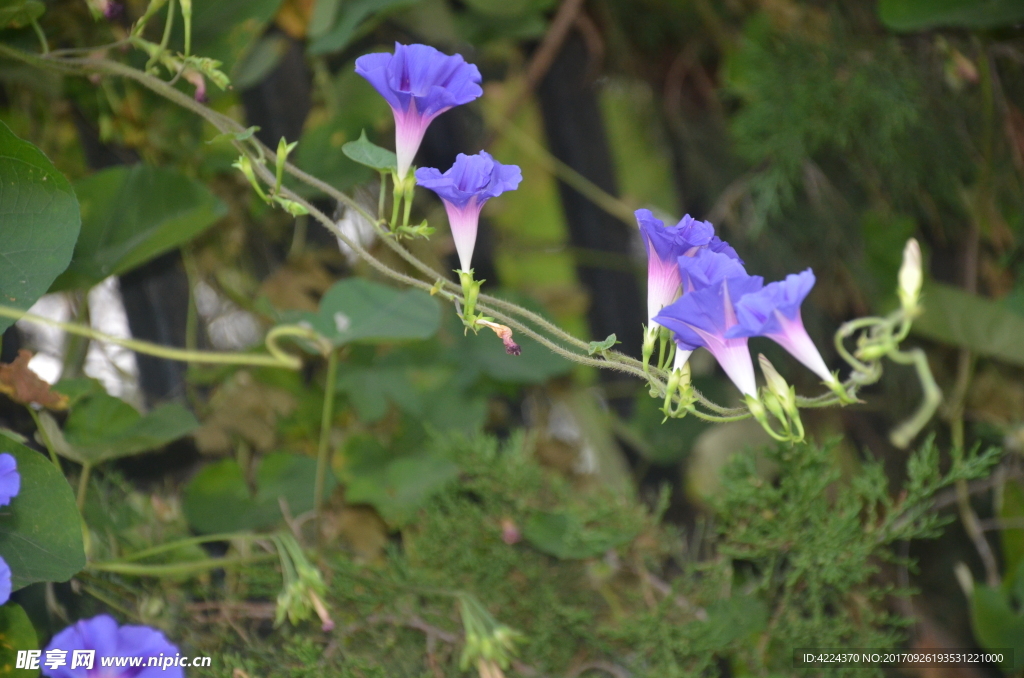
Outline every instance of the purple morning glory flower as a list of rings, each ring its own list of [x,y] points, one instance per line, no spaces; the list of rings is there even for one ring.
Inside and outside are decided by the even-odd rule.
[[[487,200],[507,191],[516,190],[522,178],[520,168],[514,165],[504,165],[496,161],[484,150],[477,155],[469,156],[460,153],[451,168],[442,174],[439,170],[432,168],[421,168],[416,171],[417,184],[435,192],[443,201],[448,215],[452,233],[460,261],[461,270],[469,271],[476,239],[480,211]]]
[[[677,264],[683,292],[687,293],[708,287],[721,280],[734,277],[743,277],[748,275],[744,267],[740,261],[725,254],[715,252],[707,248],[699,248],[694,255],[677,258]]]
[[[703,346],[710,351],[736,386],[745,394],[756,398],[756,384],[753,366],[747,345],[747,336],[733,338],[726,335],[737,323],[734,301],[761,289],[763,282],[762,277],[742,275],[718,280],[706,287],[686,293],[678,300],[665,308],[655,317],[655,321],[674,332],[677,348],[685,350]],[[686,258],[680,258],[680,267],[686,266]]]
[[[723,244],[737,260],[734,250],[714,235],[714,228],[710,222],[697,220],[686,214],[676,226],[667,226],[648,209],[639,209],[635,214],[645,245],[648,257],[648,317],[651,321],[662,308],[672,303],[685,290],[677,262],[679,257],[691,257],[717,242]]]
[[[150,657],[174,658],[180,650],[168,640],[162,632],[148,626],[134,625],[119,626],[110,615],[100,615],[89,619],[79,621],[61,631],[53,637],[46,649],[67,651],[69,660],[65,665],[53,669],[43,666],[42,673],[51,678],[185,678],[182,667],[168,665],[165,670],[161,665],[146,667],[101,667],[101,658],[115,656],[142,657],[144,666]],[[70,658],[74,650],[95,650],[94,668],[90,671],[82,667],[70,669]]]
[[[723,254],[737,261],[741,264],[744,263],[734,248],[727,242],[715,235],[711,239],[707,246],[709,250],[718,253]]]
[[[396,43],[394,54],[378,53],[365,55],[356,60],[356,72],[367,80],[384,98],[392,108],[396,127],[396,142],[397,168],[399,177],[405,177],[422,140],[425,130],[435,117],[455,106],[467,103],[481,96],[481,76],[476,66],[466,62],[461,55],[447,55],[430,46],[420,44],[404,45]]]
[[[20,492],[20,475],[17,470],[17,463],[15,458],[9,453],[2,453],[0,456],[0,506],[7,506],[11,501]]]
[[[729,337],[766,336],[779,344],[798,360],[827,382],[831,383],[835,380],[807,332],[801,318],[800,306],[815,284],[815,277],[810,268],[800,273],[788,275],[785,280],[771,283],[755,293],[744,297],[737,302],[736,309],[738,324],[730,330]]]
[[[0,556],[0,605],[5,604],[8,600],[12,591],[12,572],[4,559]]]

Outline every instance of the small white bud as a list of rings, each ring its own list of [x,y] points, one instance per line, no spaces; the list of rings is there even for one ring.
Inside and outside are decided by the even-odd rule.
[[[903,252],[903,259],[898,278],[898,293],[902,307],[908,312],[916,309],[923,279],[922,266],[922,255],[917,239],[911,238],[907,242]]]
[[[765,378],[768,391],[775,396],[786,411],[795,411],[795,398],[790,387],[783,377],[781,376],[770,362],[763,354],[759,354],[758,358],[762,372]]]

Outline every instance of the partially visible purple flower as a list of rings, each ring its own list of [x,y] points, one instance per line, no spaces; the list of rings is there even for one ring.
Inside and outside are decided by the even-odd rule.
[[[12,589],[12,573],[9,566],[4,559],[0,556],[0,605],[5,604],[9,599]]]
[[[485,150],[476,155],[470,156],[459,154],[451,168],[442,174],[439,170],[432,168],[421,168],[416,171],[416,183],[435,192],[443,201],[448,215],[452,233],[460,261],[461,270],[469,272],[476,239],[480,212],[486,201],[506,191],[516,190],[522,178],[520,168],[514,165],[504,165],[496,161]]]
[[[707,246],[709,250],[718,253],[723,254],[733,259],[737,260],[740,264],[744,263],[734,248],[727,242],[715,235],[711,239]]]
[[[2,453],[0,456],[0,506],[5,506],[9,504],[14,497],[18,495],[21,483],[20,475],[17,470],[17,461],[10,453]]]
[[[675,302],[663,309],[653,320],[674,332],[678,349],[695,348],[701,345],[710,351],[736,386],[746,395],[757,398],[756,383],[753,366],[747,345],[747,336],[735,338],[727,336],[732,328],[738,324],[734,301],[760,290],[763,285],[762,277],[742,275],[718,280],[707,287],[688,292]],[[680,258],[680,267],[687,266],[686,259]],[[694,261],[694,268],[700,264]]]
[[[676,260],[688,250],[687,244],[682,241],[677,228],[664,226],[663,222],[655,217],[650,210],[641,209],[634,212],[646,248],[648,260],[648,281],[647,292],[648,320],[653,321],[654,316],[664,307],[673,302],[680,295],[680,275]]]
[[[693,256],[681,257],[677,259],[677,267],[681,281],[683,293],[687,293],[707,287],[726,278],[747,276],[747,272],[740,261],[725,254],[715,252],[707,248],[699,248]]]
[[[392,108],[396,127],[396,150],[399,178],[405,177],[422,140],[425,131],[434,118],[453,107],[470,102],[482,95],[481,76],[476,66],[468,63],[458,54],[449,56],[432,47],[420,44],[404,45],[396,43],[394,54],[378,53],[365,55],[356,60],[355,72],[365,78],[384,98]]]
[[[729,337],[765,336],[777,342],[797,359],[825,381],[830,383],[835,380],[807,332],[802,321],[800,306],[815,284],[815,277],[810,268],[798,274],[790,274],[782,281],[770,283],[757,292],[743,297],[736,303],[737,324],[729,331]]]
[[[162,632],[147,626],[135,625],[118,626],[117,622],[108,615],[100,615],[89,619],[79,621],[61,631],[53,637],[46,649],[67,651],[69,658],[74,650],[94,650],[96,655],[92,671],[79,667],[70,670],[70,662],[53,670],[43,665],[42,673],[51,678],[185,678],[182,667],[170,666],[165,669],[161,666],[147,667],[148,657],[173,657],[179,653],[179,649],[169,641]],[[142,667],[100,667],[100,658],[110,656],[143,657]]]
[[[635,214],[645,245],[648,257],[648,318],[650,322],[663,307],[672,303],[680,294],[688,290],[681,279],[678,264],[679,257],[692,257],[710,247],[713,242],[723,243],[735,258],[735,251],[714,235],[714,228],[710,222],[697,220],[689,215],[684,216],[676,226],[667,226],[648,209],[639,209]]]

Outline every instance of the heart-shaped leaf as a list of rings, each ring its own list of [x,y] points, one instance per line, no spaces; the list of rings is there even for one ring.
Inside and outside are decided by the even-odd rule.
[[[13,586],[15,590],[36,582],[54,582],[65,581],[79,572],[86,564],[81,526],[82,520],[72,491],[66,479],[45,456],[11,440],[0,437],[0,451],[12,454],[16,459],[21,480],[21,490],[8,506],[0,510],[0,554],[11,568]]]
[[[316,460],[303,455],[279,452],[268,454],[260,462],[255,475],[256,493],[251,492],[241,468],[234,459],[226,459],[204,468],[186,487],[183,498],[183,510],[190,525],[199,532],[208,534],[244,530],[254,530],[272,527],[283,519],[280,499],[284,500],[292,517],[312,510],[316,465]],[[325,488],[329,494],[337,484],[329,470]]]
[[[79,234],[81,220],[78,202],[69,183],[37,148],[14,135],[7,126],[0,121],[0,246],[0,304],[27,309],[46,292],[57,276],[68,266]],[[1,318],[0,331],[12,325],[13,319]]]
[[[982,355],[991,357],[1016,365],[1024,365],[1024,344],[1019,340],[1024,334],[1024,318],[999,302],[984,298],[951,286],[929,281],[924,288],[922,299],[924,313],[913,323],[912,330],[915,334],[955,346],[968,348]]]
[[[58,450],[75,461],[94,465],[115,459],[157,449],[195,430],[199,425],[194,415],[179,403],[168,403],[157,407],[145,415],[141,414],[130,405],[100,390],[84,397],[74,405],[63,430],[63,437],[69,450]]]
[[[425,291],[414,289],[399,290],[360,278],[353,277],[342,280],[332,286],[322,298],[318,313],[289,313],[284,319],[307,324],[336,346],[354,342],[377,342],[424,339],[433,335],[439,327],[440,313],[437,302]]]
[[[374,467],[366,467],[353,471],[346,484],[346,500],[353,504],[364,503],[372,505],[390,523],[400,525],[410,519],[415,511],[428,499],[457,477],[461,470],[453,461],[433,455],[425,454],[394,459],[385,464]]]
[[[82,206],[82,230],[75,249],[73,262],[53,286],[53,291],[90,287],[111,275],[120,275],[171,249],[186,243],[226,214],[226,206],[201,184],[172,169],[153,167],[140,164],[130,167],[116,167],[98,172],[77,182],[75,188]]]
[[[397,170],[397,158],[395,153],[374,144],[367,139],[365,129],[358,140],[345,143],[342,147],[342,152],[350,159],[360,164],[379,170]]]

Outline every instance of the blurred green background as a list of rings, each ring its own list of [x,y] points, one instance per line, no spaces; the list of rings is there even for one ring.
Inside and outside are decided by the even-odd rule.
[[[251,127],[268,146],[295,140],[298,166],[375,209],[379,178],[340,152],[361,134],[390,149],[394,123],[386,103],[353,70],[357,56],[419,41],[462,55],[483,73],[483,97],[434,121],[416,163],[447,170],[457,153],[484,150],[523,169],[522,186],[487,205],[474,264],[485,290],[535,309],[588,341],[616,334],[624,352],[639,356],[647,264],[632,212],[646,206],[673,223],[686,213],[712,222],[754,272],[772,281],[811,266],[818,278],[802,317],[831,368],[841,369],[831,338],[842,321],[892,310],[903,243],[916,236],[926,253],[925,310],[908,342],[925,349],[946,401],[919,444],[936,470],[950,468],[951,427],[963,425],[965,444],[1006,448],[999,467],[974,469],[973,506],[997,565],[986,564],[958,521],[951,488],[920,500],[930,519],[952,521],[938,540],[921,540],[935,525],[904,533],[867,513],[894,514],[920,479],[886,434],[916,408],[921,393],[911,369],[895,366],[853,407],[804,415],[815,447],[755,454],[770,441],[755,423],[709,426],[692,418],[665,422],[641,382],[572,365],[525,338],[521,358],[507,356],[493,337],[467,336],[449,307],[427,341],[353,343],[343,354],[330,441],[334,454],[331,509],[321,528],[332,547],[322,553],[344,634],[272,627],[265,612],[278,576],[271,567],[167,583],[90,575],[82,583],[94,596],[30,586],[19,594],[41,637],[60,626],[59,607],[74,618],[100,606],[157,625],[219,659],[209,675],[458,675],[454,643],[428,629],[457,629],[448,603],[424,602],[421,588],[468,589],[529,638],[514,675],[788,675],[796,646],[1016,647],[1024,661],[1024,284],[1024,7],[1012,0],[194,0],[192,52],[220,60],[231,87],[206,83],[206,105]],[[249,350],[281,318],[334,310],[328,290],[355,276],[385,283],[316,223],[263,205],[232,166],[236,151],[198,117],[124,78],[63,76],[0,57],[0,121],[38,147],[71,180],[83,211],[73,262],[35,310],[170,345],[225,350]],[[99,464],[85,514],[100,554],[145,548],[175,535],[268,529],[282,524],[281,496],[295,516],[308,511],[323,395],[323,365],[313,359],[302,371],[192,367],[61,338],[20,323],[4,332],[2,361],[32,348],[33,367],[73,398],[63,434]],[[147,7],[140,0],[48,0],[39,21],[53,49],[83,49],[120,40]],[[439,230],[408,247],[437,269],[455,268],[454,249],[440,202],[422,191],[414,214]],[[296,188],[389,264],[404,267],[358,216],[298,183]],[[739,404],[738,394],[702,350],[692,357],[695,385],[721,404]],[[751,340],[804,395],[821,389],[815,378],[767,340]],[[23,2],[2,1],[0,42],[37,51],[36,33],[12,17]],[[10,405],[0,412],[5,428],[31,436],[35,426]],[[118,47],[106,56],[143,68],[146,55]],[[145,35],[159,42],[166,10],[161,9]],[[989,667],[923,675],[999,675]],[[748,464],[721,475],[735,452]]]

